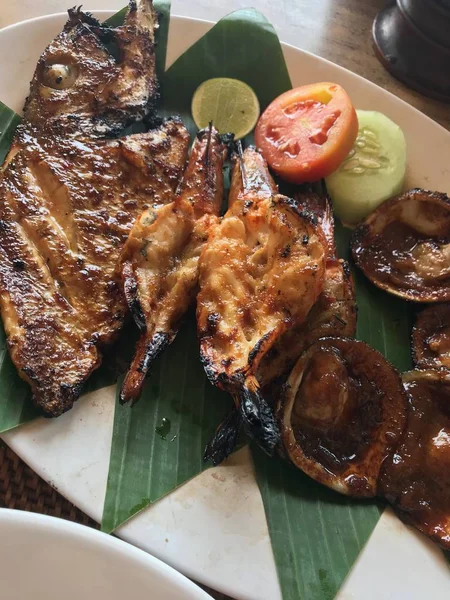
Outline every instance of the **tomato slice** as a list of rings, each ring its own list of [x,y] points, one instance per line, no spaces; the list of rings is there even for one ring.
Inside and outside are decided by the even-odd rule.
[[[255,141],[271,168],[285,180],[294,183],[312,182],[328,176],[339,167],[352,148],[358,134],[358,119],[354,108],[348,95],[342,87],[334,83],[324,82],[299,87],[282,94],[269,105],[260,118],[255,129]]]

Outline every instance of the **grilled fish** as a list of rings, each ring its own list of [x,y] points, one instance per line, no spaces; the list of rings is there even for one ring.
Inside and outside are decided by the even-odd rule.
[[[279,433],[271,410],[261,395],[256,375],[261,360],[284,332],[297,323],[303,321],[322,291],[325,267],[326,245],[323,233],[310,213],[297,210],[295,202],[277,193],[276,187],[260,154],[249,147],[236,162],[233,172],[230,194],[230,206],[222,221],[213,227],[209,238],[200,258],[200,290],[197,300],[197,315],[202,361],[210,381],[233,396],[247,433],[268,453],[272,453],[279,438]]]
[[[21,377],[30,384],[35,404],[48,416],[56,416],[71,408],[88,376],[101,363],[101,349],[111,342],[122,326],[127,309],[116,270],[120,253],[137,216],[150,205],[170,203],[185,166],[190,136],[180,121],[169,121],[156,130],[113,139],[125,126],[144,117],[152,109],[157,93],[154,48],[155,14],[150,0],[141,0],[138,6],[132,1],[123,27],[109,29],[78,9],[69,10],[69,19],[64,29],[45,50],[38,63],[24,111],[24,119],[18,129],[0,175],[0,305],[10,353]],[[118,58],[112,57],[105,44],[117,42]]]
[[[133,362],[123,384],[120,397],[122,402],[137,401],[144,381],[152,362],[175,338],[182,318],[195,298],[198,281],[198,262],[201,251],[207,239],[209,230],[217,220],[221,207],[223,192],[223,165],[226,153],[226,146],[216,130],[211,126],[197,134],[180,190],[173,202],[158,209],[149,209],[136,221],[122,254],[122,272],[125,294],[131,312],[142,333]]]

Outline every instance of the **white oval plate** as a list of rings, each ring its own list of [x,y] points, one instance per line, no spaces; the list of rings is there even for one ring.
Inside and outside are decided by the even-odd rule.
[[[229,464],[207,471],[140,514],[118,530],[119,536],[157,556],[189,576],[240,600],[281,600],[262,503],[248,453],[244,448]],[[113,418],[114,390],[112,386],[84,397],[72,411],[53,421],[37,421],[4,435],[3,439],[40,475],[71,501],[96,520],[100,522],[106,485]],[[340,600],[358,599],[373,600],[420,600],[448,595],[450,588],[450,571],[440,551],[424,538],[398,521],[390,512],[386,511],[338,596]],[[450,193],[450,133],[415,109],[372,83],[327,61],[288,45],[283,46],[293,85],[323,80],[335,81],[345,87],[357,108],[378,110],[388,115],[404,129],[408,143],[408,184]],[[0,99],[20,112],[36,62],[42,50],[63,26],[66,16],[62,14],[27,21],[0,31],[0,57],[9,57],[0,66]],[[173,16],[171,20],[168,53],[169,64],[211,27],[212,23]],[[101,11],[98,18],[107,18],[113,12]]]
[[[179,573],[159,560],[122,541],[87,527],[52,517],[14,510],[0,509],[0,569],[1,597],[10,600],[24,600],[28,598],[35,600],[109,600],[212,600],[210,596]]]

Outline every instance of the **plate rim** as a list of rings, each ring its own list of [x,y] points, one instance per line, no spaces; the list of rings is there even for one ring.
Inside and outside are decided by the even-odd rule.
[[[321,57],[311,52],[302,49],[287,43],[281,42],[282,48],[300,55],[311,57],[335,69],[342,73],[346,73],[357,79],[360,84],[365,86],[369,85],[379,93],[379,89],[386,95],[394,99],[395,102],[407,107],[409,111],[413,110],[422,120],[425,119],[428,126],[432,126],[441,135],[446,135],[447,139],[450,139],[450,132],[444,127],[438,123],[421,111],[393,93],[372,82],[364,77],[327,59]],[[55,18],[65,18],[67,12],[60,12],[27,19],[10,25],[0,30],[1,33],[33,22]],[[208,20],[173,14],[170,20],[178,20],[188,23],[192,22],[206,26],[212,27],[216,22]],[[118,12],[114,10],[93,10],[94,15],[103,16],[106,18]],[[18,450],[15,444],[8,441],[8,445],[28,464],[27,460],[22,455],[20,451],[20,443]],[[200,581],[204,581],[208,585],[214,585],[205,576],[203,579],[198,576],[200,571],[196,574],[189,575]],[[227,593],[226,586],[226,582],[222,581],[217,584],[217,588],[223,590]],[[46,473],[36,471],[39,476],[49,482],[50,477]],[[130,540],[132,536],[123,536]],[[86,511],[88,515],[90,511]]]
[[[114,552],[123,557],[127,556],[146,571],[151,578],[154,573],[160,574],[167,582],[179,585],[183,592],[188,593],[191,600],[212,600],[211,596],[184,575],[166,563],[154,556],[123,540],[79,523],[44,514],[1,507],[0,512],[0,530],[4,522],[15,527],[25,525],[26,529],[34,529],[61,533],[77,540],[87,540],[89,544],[107,552]]]

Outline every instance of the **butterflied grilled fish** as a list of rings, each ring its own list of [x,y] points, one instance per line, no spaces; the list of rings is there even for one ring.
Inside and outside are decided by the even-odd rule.
[[[236,162],[233,172],[229,209],[221,222],[214,226],[200,258],[200,290],[197,300],[197,317],[202,359],[207,375],[213,383],[232,394],[240,413],[245,429],[266,452],[271,453],[279,440],[279,433],[271,410],[261,395],[256,375],[261,360],[286,330],[305,319],[322,290],[326,255],[326,243],[323,233],[310,213],[298,211],[295,202],[277,192],[264,160],[256,150],[248,148]]]
[[[157,91],[154,49],[155,14],[150,0],[141,0],[140,4],[131,3],[123,27],[109,29],[78,9],[71,10],[65,28],[44,51],[37,65],[24,111],[24,119],[17,131],[0,176],[0,304],[10,354],[21,376],[31,385],[34,402],[48,416],[56,416],[71,408],[88,376],[100,364],[102,347],[111,342],[123,323],[127,308],[116,269],[120,253],[137,216],[150,205],[170,203],[184,168],[189,140],[187,131],[180,122],[173,120],[150,132],[112,139],[124,127],[146,115],[153,105]],[[118,59],[112,56],[104,44],[117,43]]]
[[[223,196],[223,165],[226,153],[226,146],[216,130],[211,126],[197,134],[180,190],[172,203],[156,209],[149,209],[136,221],[122,254],[122,273],[126,298],[136,323],[142,331],[133,362],[122,386],[121,402],[134,401],[139,397],[144,380],[152,362],[160,353],[175,338],[182,318],[195,298],[198,282],[198,262],[201,251],[207,239],[209,230],[218,218]]]

